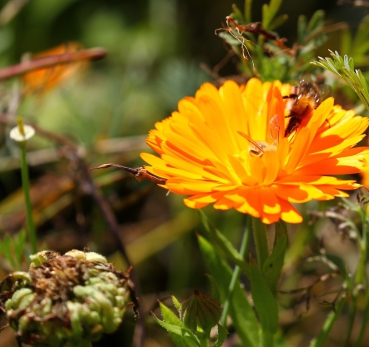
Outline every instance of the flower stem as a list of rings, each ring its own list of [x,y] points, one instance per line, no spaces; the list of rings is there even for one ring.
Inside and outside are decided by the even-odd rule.
[[[358,347],[362,346],[362,341],[365,331],[366,333],[366,328],[368,323],[369,317],[369,288],[367,288],[366,291],[366,303],[364,312],[361,326],[358,337],[355,343],[354,347]]]
[[[366,266],[368,254],[368,245],[369,239],[368,234],[369,230],[368,225],[368,218],[366,210],[366,207],[362,207],[359,212],[362,220],[362,233],[358,233],[360,253],[359,263],[357,271],[355,278],[355,286],[353,289],[353,299],[351,304],[350,313],[353,311],[352,317],[350,317],[349,326],[346,337],[345,346],[348,345],[353,327],[359,293],[357,288],[361,285],[365,286],[365,282],[367,282],[366,275]],[[369,289],[366,287],[366,307],[364,311],[364,315],[361,328],[354,347],[360,346],[365,330],[369,317]]]
[[[344,305],[346,297],[345,295],[342,295],[338,303],[333,311],[329,313],[322,329],[317,337],[310,343],[309,347],[322,347],[324,344],[330,332]]]
[[[267,230],[265,224],[261,222],[259,218],[254,218],[252,219],[253,223],[253,233],[256,250],[259,268],[263,268],[262,267],[265,261],[269,255],[268,239],[267,234]]]
[[[237,265],[236,265],[230,282],[226,298],[224,303],[222,315],[220,323],[224,328],[226,326],[226,322],[230,305],[231,299],[241,272],[241,268]],[[251,218],[247,218],[246,225],[242,238],[239,252],[242,257],[245,258],[246,252],[248,247],[250,235],[251,222]]]
[[[26,155],[26,141],[23,141],[18,144],[20,144],[21,154],[21,169],[22,183],[25,201],[26,214],[27,222],[28,235],[31,246],[32,252],[33,254],[37,253],[37,239],[32,214],[32,208],[30,196],[30,192],[29,175],[27,162]]]

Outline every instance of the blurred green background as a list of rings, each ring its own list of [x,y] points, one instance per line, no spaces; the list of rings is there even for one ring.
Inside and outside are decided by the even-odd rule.
[[[116,0],[65,0],[61,1],[39,0],[0,1],[2,11],[0,15],[0,67],[18,63],[26,52],[37,53],[69,41],[77,41],[86,48],[101,47],[108,51],[106,59],[91,63],[84,75],[68,81],[56,89],[42,96],[29,96],[21,100],[15,113],[45,129],[66,137],[78,146],[88,168],[111,162],[133,167],[144,165],[138,153],[149,150],[144,141],[148,131],[154,127],[154,123],[168,117],[182,97],[193,94],[204,81],[216,81],[210,73],[228,53],[221,39],[213,33],[225,23],[225,17],[231,13],[233,2],[242,9],[243,1],[213,0],[196,1],[154,0],[120,1]],[[92,171],[91,176],[114,211],[120,226],[120,238],[125,245],[139,283],[142,307],[148,327],[146,346],[171,346],[171,342],[165,331],[151,322],[149,312],[157,308],[157,299],[167,300],[171,292],[184,300],[194,288],[208,292],[209,282],[203,275],[205,271],[197,245],[196,232],[202,231],[197,212],[184,208],[181,197],[170,194],[150,182],[137,182],[132,175],[114,169]],[[94,201],[78,182],[76,169],[72,161],[63,156],[62,148],[51,139],[43,136],[37,136],[29,142],[33,201],[39,239],[44,248],[66,253],[69,249],[88,247],[105,255],[124,270],[129,266],[119,254],[114,238],[109,233],[106,222]],[[8,139],[9,126],[2,125],[0,132],[0,235],[15,234],[24,226],[24,216],[17,146]],[[318,9],[325,10],[328,23],[346,21],[353,32],[366,11],[347,5],[338,6],[335,0],[317,1],[285,0],[280,11],[289,15],[289,19],[278,32],[288,39],[287,45],[292,45],[296,37],[296,22],[300,13],[309,17]],[[215,213],[210,207],[207,212],[218,227],[225,232],[236,245],[239,241],[245,217],[232,211]],[[0,105],[2,114],[9,114],[20,84],[18,78],[0,84]],[[101,342],[130,346],[135,323],[132,315],[128,315],[121,331]],[[303,347],[315,333],[314,326],[304,321],[299,331],[286,323],[286,331]],[[319,54],[328,56],[327,48],[338,49],[340,33],[334,32]],[[233,56],[218,73],[225,76],[237,73],[237,59]],[[315,236],[303,223],[300,227],[301,247]],[[1,332],[0,347],[14,344],[11,330]],[[261,5],[267,1],[253,1],[253,18],[260,21]],[[7,7],[14,10],[14,16],[3,10]],[[3,263],[2,269],[4,275],[7,268]]]

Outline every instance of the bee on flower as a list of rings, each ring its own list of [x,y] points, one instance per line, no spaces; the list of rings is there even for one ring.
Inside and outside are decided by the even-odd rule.
[[[309,110],[309,118],[289,126],[290,101],[283,96],[290,95],[291,86],[277,81],[263,83],[254,77],[245,85],[240,86],[230,80],[218,89],[210,83],[203,84],[194,97],[186,97],[179,102],[177,111],[161,122],[156,123],[155,129],[150,131],[146,142],[158,155],[142,153],[141,158],[149,164],[145,168],[149,173],[167,180],[161,186],[173,193],[187,195],[183,202],[189,207],[199,209],[213,203],[214,209],[227,210],[233,208],[242,213],[250,214],[268,224],[282,220],[292,223],[300,223],[303,219],[292,203],[304,203],[311,200],[328,200],[338,197],[347,197],[346,190],[354,190],[361,186],[354,180],[338,178],[334,175],[354,174],[365,170],[369,147],[354,147],[364,136],[369,120],[334,104],[333,98],[328,98]]]

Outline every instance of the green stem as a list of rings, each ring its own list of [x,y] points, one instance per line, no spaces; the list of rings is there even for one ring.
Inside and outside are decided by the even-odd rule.
[[[352,295],[352,299],[350,303],[349,314],[347,328],[346,337],[343,346],[349,346],[351,336],[355,318],[356,315],[357,305],[358,296],[357,289],[354,288],[353,291]]]
[[[37,240],[36,235],[35,228],[32,215],[32,208],[30,196],[30,190],[29,175],[27,162],[26,155],[27,157],[26,150],[26,141],[22,141],[24,142],[20,142],[21,156],[21,169],[22,183],[25,201],[26,214],[27,222],[28,235],[31,246],[32,252],[33,254],[37,253]]]
[[[235,288],[241,272],[241,269],[237,264],[234,269],[226,297],[223,308],[222,316],[220,322],[220,324],[224,327],[226,326],[226,322],[231,301]],[[247,224],[245,228],[241,242],[239,253],[244,259],[245,257],[249,242],[250,231],[251,225],[251,218],[247,218]]]
[[[202,220],[202,222],[206,229],[209,233],[211,238],[220,249],[222,249],[226,256],[237,265],[242,269],[246,276],[250,277],[250,266],[243,258],[238,252],[224,235],[211,224],[204,213],[200,210],[199,212]]]
[[[328,314],[327,318],[322,329],[317,337],[310,343],[309,347],[322,347],[324,344],[330,332],[344,305],[346,296],[344,295],[343,294],[339,301],[338,305],[336,305],[334,310]]]
[[[366,290],[366,303],[363,317],[361,326],[358,337],[354,346],[354,347],[358,347],[362,346],[362,341],[365,331],[366,333],[366,328],[368,323],[369,317],[369,286]]]
[[[353,289],[353,296],[352,309],[356,311],[358,294],[357,286],[367,284],[367,278],[365,283],[364,282],[366,274],[366,266],[368,254],[368,244],[369,240],[368,233],[369,232],[368,225],[368,220],[367,216],[366,207],[360,209],[360,214],[362,221],[362,237],[361,241],[359,232],[358,234],[360,250],[360,256],[358,268],[355,278],[355,283],[356,285]],[[359,347],[361,343],[369,317],[369,289],[366,285],[366,306],[364,311],[364,315],[360,331],[355,344],[355,347]],[[353,326],[354,320],[354,316],[350,322],[346,341],[346,345],[348,345],[349,340]]]
[[[265,261],[269,255],[269,248],[268,243],[267,230],[265,224],[261,222],[261,220],[257,218],[253,218],[253,233],[256,250],[259,268],[261,269]]]

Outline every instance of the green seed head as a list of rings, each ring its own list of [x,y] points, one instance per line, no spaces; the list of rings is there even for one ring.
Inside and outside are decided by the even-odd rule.
[[[67,345],[75,346],[99,339],[103,333],[110,333],[115,331],[120,324],[132,292],[132,287],[129,275],[118,270],[102,256],[93,252],[83,252],[74,250],[62,256],[55,252],[45,251],[31,256],[32,263],[29,272],[18,272],[8,276],[5,280],[12,283],[9,290],[0,292],[0,309],[5,310],[11,327],[16,330],[22,341],[33,346],[40,346],[61,347]]]

